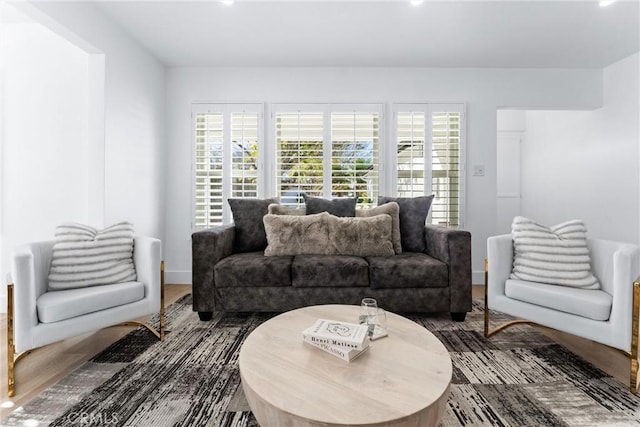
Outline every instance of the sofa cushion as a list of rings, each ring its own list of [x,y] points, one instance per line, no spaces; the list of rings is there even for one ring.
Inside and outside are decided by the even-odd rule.
[[[601,290],[592,290],[580,289],[562,286],[544,284],[512,279],[508,279],[505,283],[505,295],[510,298],[591,319],[599,321],[604,321],[608,320],[611,312],[612,302],[612,296]]]
[[[427,217],[434,195],[410,198],[396,197],[379,197],[378,205],[382,205],[390,202],[396,202],[399,206],[400,227],[402,248],[404,251],[417,252],[424,252],[426,247],[424,236],[424,230]]]
[[[216,287],[246,287],[291,286],[291,267],[293,258],[290,256],[276,256],[268,257],[264,256],[263,252],[251,252],[245,253],[234,254],[219,261],[214,268],[214,278]]]
[[[395,253],[398,254],[402,253],[399,211],[399,205],[395,202],[390,202],[383,205],[366,209],[356,209],[355,214],[356,217],[369,217],[382,214],[390,215],[392,220],[392,242]]]
[[[330,200],[322,198],[310,196],[303,193],[302,195],[305,201],[306,215],[321,213],[322,212],[327,212],[333,215],[341,217],[355,217],[355,210],[357,202],[357,198],[338,198]]]
[[[355,256],[327,255],[299,255],[294,258],[292,265],[292,286],[297,287],[365,287],[369,286],[369,266],[364,258]]]
[[[512,225],[512,232],[514,251],[513,271],[510,278],[528,281],[586,289],[600,289],[600,284],[597,278],[591,272],[590,255],[586,237],[587,231],[584,222],[580,220],[569,221],[550,227],[543,226],[530,219],[518,216],[514,218]]]
[[[88,287],[84,288],[64,290],[46,292],[37,299],[36,306],[39,321],[43,323],[52,323],[130,303],[143,299],[145,295],[144,283],[136,282],[124,282],[121,283]]]
[[[125,282],[136,281],[136,274],[133,259],[134,232],[132,223],[126,222],[120,222],[102,230],[98,230],[90,226],[74,223],[68,223],[57,226],[55,234],[56,238],[53,248],[52,257],[47,286],[48,290],[58,290],[82,288],[87,286],[104,285]]]
[[[391,257],[367,257],[369,268],[370,286],[373,288],[431,288],[448,287],[448,268],[446,264],[423,253],[409,252],[403,252],[402,254]]]
[[[233,216],[235,227],[234,252],[247,252],[260,251],[264,250],[267,245],[266,235],[264,227],[263,218],[268,212],[268,206],[279,201],[277,198],[264,199],[242,198],[235,199],[231,198],[228,200]]]

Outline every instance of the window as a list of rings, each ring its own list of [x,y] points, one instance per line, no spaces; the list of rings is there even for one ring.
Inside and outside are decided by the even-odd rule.
[[[262,104],[194,104],[192,111],[194,130],[194,203],[193,224],[194,228],[204,228],[231,222],[231,215],[226,198],[259,197],[261,182],[260,152],[262,129]]]
[[[294,206],[303,204],[301,193],[322,197],[358,197],[362,206],[376,204],[379,190],[379,139],[381,115],[381,105],[290,105],[275,105],[274,119],[276,151],[276,194],[281,198],[281,203]]]
[[[273,104],[268,145],[263,142],[263,104],[194,104],[192,110],[194,140],[193,187],[193,225],[195,229],[230,223],[232,219],[227,198],[279,197],[282,204],[292,206],[303,205],[302,193],[324,198],[357,197],[361,208],[376,205],[379,194],[403,197],[412,197],[435,194],[428,219],[430,223],[453,227],[462,227],[464,191],[464,104],[393,104],[393,117],[387,122],[391,128],[390,143],[385,144],[383,104]],[[263,168],[263,158],[269,159]]]
[[[462,179],[461,174],[463,163],[462,152],[464,107],[460,104],[396,104],[394,110],[396,133],[396,145],[395,156],[397,169],[396,180],[397,196],[402,197],[411,197],[434,194],[434,198],[430,212],[430,223],[459,228],[461,224]]]

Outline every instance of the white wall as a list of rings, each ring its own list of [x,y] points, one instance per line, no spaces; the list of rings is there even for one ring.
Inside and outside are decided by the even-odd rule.
[[[88,71],[89,55],[51,31],[16,11],[11,11],[13,18],[22,17],[22,21],[6,22],[2,25],[3,95],[1,100],[2,120],[2,201],[0,212],[1,257],[0,272],[3,285],[10,268],[10,253],[14,247],[27,241],[52,238],[56,225],[64,221],[86,222],[88,218],[88,100]],[[3,301],[1,308],[6,309],[4,284],[0,296]]]
[[[634,243],[640,243],[640,178],[638,170],[638,161],[640,154],[640,105],[639,94],[640,58],[638,53],[604,69],[603,76],[603,107],[596,110],[564,112],[552,111],[527,111],[526,116],[527,139],[523,145],[522,162],[522,214],[547,225],[552,225],[571,219],[579,218],[585,220],[590,236]]]
[[[104,224],[125,219],[133,221],[137,233],[162,238],[164,231],[164,168],[166,164],[165,129],[165,70],[163,65],[89,2],[63,2],[35,2],[35,6],[42,16],[64,27],[65,34],[86,42],[105,55],[105,140],[104,163],[105,167]]]
[[[4,214],[3,231],[13,230],[15,237],[2,243],[2,258],[6,259],[13,246],[22,242],[52,238],[55,225],[63,220],[83,221],[99,227],[124,219],[132,221],[138,234],[154,236],[164,240],[164,226],[166,146],[165,141],[165,70],[162,64],[88,2],[37,2],[19,4],[21,9],[89,54],[85,54],[84,81],[67,74],[68,85],[84,86],[84,133],[66,128],[65,133],[55,133],[56,115],[68,110],[65,105],[73,100],[64,87],[53,93],[53,88],[40,91],[37,99],[32,99],[31,108],[48,113],[52,120],[29,125],[38,128],[51,153],[44,152],[40,163],[57,170],[58,174],[52,181],[48,170],[40,168],[43,172],[34,179],[48,186],[46,203],[29,210],[29,217]],[[5,149],[2,167],[4,177],[3,188],[16,199],[23,194],[26,182],[20,180],[21,175],[31,164],[11,162],[12,149]],[[47,77],[59,62],[57,53],[45,57],[39,69]],[[70,148],[68,137],[84,140],[84,148]],[[8,81],[4,86],[4,98],[18,88]],[[6,299],[6,291],[4,285],[0,289],[0,300]],[[27,149],[22,145],[19,151],[23,161]],[[5,210],[11,200],[4,198],[1,210]],[[75,187],[83,187],[84,195],[78,195]],[[5,118],[3,127],[15,126]],[[6,108],[5,115],[15,114]],[[44,156],[53,155],[49,163]],[[3,301],[0,310],[7,305]]]
[[[190,283],[191,259],[191,127],[190,108],[193,101],[336,102],[384,102],[389,110],[390,102],[465,102],[467,106],[467,165],[485,165],[485,176],[467,176],[466,191],[466,228],[472,232],[474,283],[481,283],[487,236],[494,234],[496,219],[496,109],[502,107],[577,109],[593,109],[602,105],[602,74],[600,70],[447,69],[394,68],[216,68],[210,69],[176,68],[167,70],[168,166],[167,170],[166,253],[167,282]]]

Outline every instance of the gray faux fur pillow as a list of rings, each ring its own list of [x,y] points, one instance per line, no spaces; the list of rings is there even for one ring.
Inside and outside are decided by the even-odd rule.
[[[395,255],[391,238],[392,221],[391,216],[385,214],[369,217],[358,218],[352,217],[337,217],[324,212],[322,213],[303,216],[297,215],[279,215],[269,214],[264,216],[264,223],[268,243],[264,256],[326,255],[385,256]]]
[[[279,215],[269,214],[265,215],[263,219],[268,243],[264,253],[265,256],[276,256],[313,254],[320,255],[331,254],[332,248],[329,242],[329,233],[328,224],[325,218],[329,217],[328,213],[324,212],[322,213],[302,216],[298,215]]]
[[[389,203],[368,209],[356,209],[355,214],[356,217],[369,217],[382,214],[390,215],[392,222],[392,233],[391,237],[395,254],[402,254],[400,223],[400,219],[399,214],[400,210],[399,205],[395,202],[389,202]],[[277,207],[281,205],[273,205]]]
[[[368,256],[390,256],[395,255],[394,247],[392,241],[392,217],[386,213],[369,217],[337,217],[332,215],[328,218],[330,242],[335,254],[341,255]]]
[[[306,215],[305,205],[298,208],[291,207],[283,205],[277,203],[273,203],[268,206],[268,214],[279,215]]]

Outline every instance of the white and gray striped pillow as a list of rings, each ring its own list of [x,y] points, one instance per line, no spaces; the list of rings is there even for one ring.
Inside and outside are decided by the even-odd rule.
[[[587,289],[600,289],[599,280],[591,273],[590,256],[586,238],[586,227],[582,220],[568,221],[549,228],[541,225],[528,218],[520,217],[515,217],[512,226],[512,233],[514,245],[514,263],[511,278],[529,281]]]
[[[56,241],[54,245],[48,280],[48,290],[54,290],[73,289],[91,286],[117,283],[137,280],[133,260],[133,224],[126,222],[120,222],[102,230],[98,230],[92,227],[75,223],[68,223],[58,226],[55,233]]]

